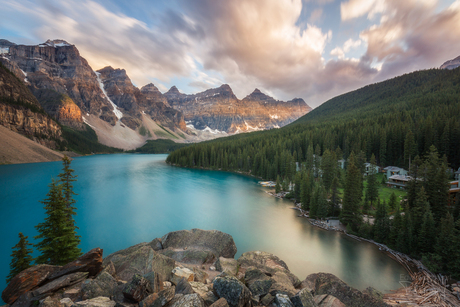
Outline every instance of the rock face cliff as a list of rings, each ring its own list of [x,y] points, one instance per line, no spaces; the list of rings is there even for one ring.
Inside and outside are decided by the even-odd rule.
[[[110,66],[97,71],[108,97],[122,110],[124,115],[121,121],[134,130],[142,124],[142,114],[146,114],[157,123],[174,131],[178,128],[183,131],[186,131],[186,127],[183,114],[180,112],[170,107],[166,99],[153,84],[149,84],[139,89],[133,85],[125,70],[123,69],[114,69]]]
[[[338,278],[331,274],[321,273],[309,275],[302,281],[290,271],[285,262],[273,254],[259,251],[247,252],[241,255],[238,260],[234,259],[237,249],[231,236],[216,230],[207,230],[193,229],[172,232],[146,243],[141,243],[110,255],[102,261],[102,250],[98,248],[92,250],[73,262],[62,267],[49,265],[39,265],[26,269],[13,278],[2,294],[2,300],[13,306],[60,306],[88,306],[111,307],[119,306],[220,307],[243,307],[260,306],[295,307],[359,306],[382,307],[389,306],[384,302],[380,293],[374,289],[362,292],[349,286]]]
[[[2,65],[0,65],[0,125],[31,138],[35,141],[50,148],[56,148],[56,140],[60,140],[62,132],[60,126],[44,112],[37,100],[22,82]]]
[[[167,98],[169,104],[176,109],[182,111],[189,126],[199,130],[208,129],[216,133],[221,132],[232,133],[245,132],[275,128],[278,128],[290,123],[311,110],[311,108],[301,99],[296,99],[286,102],[276,100],[262,93],[258,89],[240,101],[234,94],[229,85],[225,84],[218,88],[210,89],[200,93],[192,95],[181,94],[176,87],[172,87],[168,92],[163,95]]]

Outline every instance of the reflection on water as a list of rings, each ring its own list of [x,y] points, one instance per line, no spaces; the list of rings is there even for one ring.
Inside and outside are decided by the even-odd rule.
[[[165,165],[166,155],[101,155],[74,159],[72,165],[79,179],[75,184],[78,213],[76,220],[82,240],[83,252],[95,247],[103,247],[105,255],[138,243],[148,241],[174,230],[198,228],[207,229],[217,229],[232,235],[238,248],[237,258],[243,251],[262,250],[276,254],[287,263],[292,272],[302,280],[310,273],[323,272],[333,273],[351,285],[360,289],[371,286],[383,291],[399,288],[399,276],[404,272],[403,268],[380,252],[371,244],[360,242],[338,233],[325,231],[311,226],[305,219],[296,216],[298,212],[290,209],[292,203],[271,197],[264,192],[265,188],[258,186],[255,179],[230,173],[183,169]],[[9,269],[11,249],[17,242],[17,233],[22,232],[30,238],[37,234],[34,228],[44,217],[42,206],[38,201],[45,198],[51,178],[59,173],[61,166],[59,162],[0,166],[0,207],[2,243],[0,247],[0,289],[4,288],[4,281]]]

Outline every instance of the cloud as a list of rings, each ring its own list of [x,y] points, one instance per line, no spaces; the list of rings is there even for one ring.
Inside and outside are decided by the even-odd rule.
[[[360,17],[368,14],[368,18],[371,19],[375,14],[380,13],[385,10],[385,0],[348,0],[350,1],[341,3],[341,17],[343,21],[345,21]]]
[[[309,22],[312,24],[314,24],[321,20],[323,13],[323,9],[319,8],[314,10],[313,10],[309,18]]]
[[[383,62],[382,69],[378,79],[383,79],[421,68],[439,67],[443,62],[459,55],[460,51],[460,42],[458,38],[460,34],[460,7],[457,0],[448,10],[437,12],[436,2],[428,0],[424,1],[408,0],[404,1],[390,0],[386,2],[387,9],[383,13],[382,22],[369,28],[361,33],[361,37],[367,42],[368,48],[365,57],[373,61]]]
[[[135,84],[141,86],[153,80],[163,82],[155,84],[161,89],[172,86],[170,82],[179,80],[184,91],[201,90],[229,83],[238,97],[243,98],[257,87],[283,100],[301,96],[313,107],[332,97],[373,82],[418,69],[437,67],[445,61],[458,56],[460,48],[460,0],[453,3],[448,9],[440,11],[435,0],[350,0],[342,2],[340,6],[342,25],[351,25],[358,18],[367,18],[367,23],[357,22],[360,28],[354,29],[353,38],[359,33],[359,39],[348,39],[341,45],[330,45],[340,34],[314,25],[314,21],[327,22],[329,5],[312,11],[309,16],[301,16],[303,4],[301,0],[265,0],[262,5],[259,0],[238,0],[226,1],[204,0],[174,0],[159,11],[148,1],[138,0],[135,8],[144,12],[142,20],[122,13],[108,0],[104,0],[105,5],[90,0],[44,1],[19,0],[15,1],[0,0],[0,28],[23,33],[22,40],[36,44],[50,38],[62,38],[75,45],[95,70],[108,65],[125,69]],[[366,48],[360,59],[347,58],[347,54],[355,54]],[[305,1],[322,5],[333,1],[327,0]]]

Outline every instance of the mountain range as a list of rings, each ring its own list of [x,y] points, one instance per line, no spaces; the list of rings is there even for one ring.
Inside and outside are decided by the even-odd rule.
[[[5,40],[0,40],[0,62],[26,85],[45,112],[62,125],[68,126],[77,131],[85,131],[87,124],[95,131],[100,143],[117,148],[132,149],[141,146],[147,139],[171,139],[177,142],[195,142],[236,133],[277,128],[290,123],[312,110],[300,97],[286,102],[276,100],[262,93],[258,89],[240,101],[227,84],[192,95],[183,94],[174,86],[167,92],[162,94],[155,85],[150,83],[139,89],[131,81],[125,70],[108,67],[95,71],[80,54],[76,46],[62,40],[49,40],[42,44],[29,46],[16,44]]]

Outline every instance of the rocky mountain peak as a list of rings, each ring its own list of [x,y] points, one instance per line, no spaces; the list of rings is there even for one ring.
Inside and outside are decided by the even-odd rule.
[[[8,47],[16,45],[16,44],[5,39],[0,39],[0,47]]]
[[[447,61],[440,66],[440,69],[447,69],[451,70],[456,68],[460,66],[460,56],[459,56],[455,58],[455,59]]]
[[[68,43],[67,41],[61,39],[57,39],[53,40],[49,39],[43,44],[39,45],[40,46],[48,46],[58,48],[58,47],[62,47],[73,46],[73,45]]]
[[[258,89],[256,88],[252,93],[244,98],[243,101],[247,101],[252,100],[250,101],[265,102],[276,102],[276,100],[270,96],[267,95],[263,93]]]
[[[150,83],[146,85],[141,88],[141,92],[143,93],[158,92],[159,92],[158,88],[152,83]]]
[[[168,91],[167,93],[170,94],[180,94],[180,93],[176,86],[172,86]]]
[[[262,94],[262,93],[258,88],[254,88],[256,89],[250,94]]]

